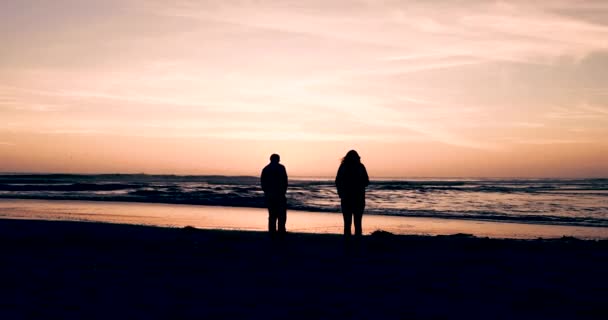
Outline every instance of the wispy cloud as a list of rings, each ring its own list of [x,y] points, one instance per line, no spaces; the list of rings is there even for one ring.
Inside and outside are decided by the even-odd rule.
[[[586,144],[593,143],[593,141],[582,139],[531,139],[511,138],[507,138],[504,140],[509,142],[517,144],[532,145],[547,145],[576,144]]]
[[[608,116],[608,106],[604,107],[600,106],[588,105],[584,105],[580,107],[580,108],[599,115],[603,115]]]
[[[556,119],[568,119],[572,120],[581,119],[608,119],[608,108],[597,106],[593,106],[584,104],[578,106],[569,108],[563,107],[556,108],[552,111],[546,114],[546,117]]]
[[[607,47],[606,41],[600,40],[607,35],[608,28],[571,16],[561,15],[560,11],[573,9],[572,3],[564,1],[540,1],[533,4],[522,1],[498,2],[428,2],[424,3],[400,2],[387,2],[376,5],[365,2],[337,2],[328,7],[315,1],[300,5],[279,5],[275,2],[258,2],[224,1],[220,4],[194,3],[187,1],[179,1],[171,5],[159,4],[148,8],[157,15],[209,21],[222,21],[254,28],[262,28],[353,41],[370,45],[382,45],[399,54],[410,57],[434,55],[447,56],[464,54],[486,59],[506,59],[535,61],[544,56],[555,57],[567,54],[582,55]],[[592,8],[596,10],[608,10],[596,1],[577,1],[576,8]]]

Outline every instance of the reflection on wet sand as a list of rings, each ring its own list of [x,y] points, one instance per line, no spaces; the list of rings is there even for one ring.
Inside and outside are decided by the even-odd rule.
[[[0,199],[0,218],[26,219],[91,221],[117,223],[183,227],[188,226],[206,229],[246,230],[262,231],[267,229],[267,213],[265,209],[180,205],[139,203],[67,201],[22,200]],[[552,238],[566,236],[595,239],[608,238],[608,228],[502,223],[466,220],[365,215],[364,220],[364,235],[380,229],[397,234],[431,235],[465,233],[481,237],[506,238]],[[299,211],[288,211],[287,228],[289,232],[320,233],[342,233],[342,218],[340,214]]]

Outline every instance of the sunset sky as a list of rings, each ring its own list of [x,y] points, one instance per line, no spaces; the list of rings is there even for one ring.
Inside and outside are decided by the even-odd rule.
[[[608,177],[608,1],[559,0],[533,1],[346,1],[322,0],[300,1],[266,1],[22,0],[0,1],[0,172],[26,172],[220,174],[258,175],[273,151],[280,154],[290,176],[333,176],[342,156],[350,149],[358,150],[372,177]]]

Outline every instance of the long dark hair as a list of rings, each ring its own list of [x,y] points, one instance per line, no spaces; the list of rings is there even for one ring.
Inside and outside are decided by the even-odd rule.
[[[347,153],[342,159],[342,164],[349,164],[360,163],[360,157],[358,153],[354,150],[351,150],[347,152]]]

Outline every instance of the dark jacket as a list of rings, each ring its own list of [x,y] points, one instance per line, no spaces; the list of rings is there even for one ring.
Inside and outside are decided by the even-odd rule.
[[[365,189],[369,184],[369,178],[365,167],[362,163],[357,162],[353,163],[342,163],[340,166],[336,177],[335,182],[339,196],[343,199],[364,198],[365,196]]]
[[[264,192],[267,197],[272,197],[283,196],[286,194],[288,182],[288,179],[285,167],[279,163],[272,162],[262,169],[261,182],[262,188]]]

